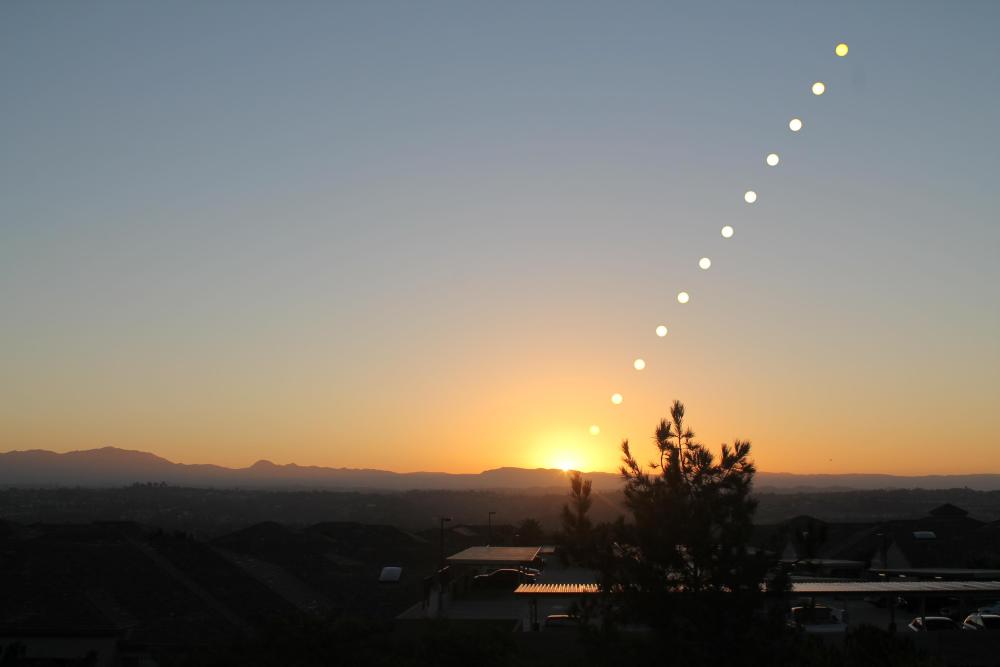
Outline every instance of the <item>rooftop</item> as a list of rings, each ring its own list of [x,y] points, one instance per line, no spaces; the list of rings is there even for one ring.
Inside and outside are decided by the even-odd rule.
[[[571,596],[595,594],[599,591],[597,583],[553,583],[551,584],[522,584],[517,587],[514,592],[515,595],[548,596],[556,596],[567,595]]]
[[[452,565],[492,565],[496,566],[507,565],[529,565],[536,557],[540,549],[538,546],[524,547],[477,546],[470,547],[447,558],[447,562]]]
[[[793,582],[791,594],[808,595],[832,595],[902,593],[923,594],[945,594],[958,593],[981,594],[1000,594],[1000,581],[906,581],[894,579],[879,581],[815,581]],[[515,595],[524,596],[569,596],[590,595],[598,593],[598,584],[579,583],[581,584],[521,584],[514,591]]]

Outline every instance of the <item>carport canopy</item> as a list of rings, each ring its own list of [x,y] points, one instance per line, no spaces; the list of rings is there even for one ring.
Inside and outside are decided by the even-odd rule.
[[[498,567],[518,567],[530,565],[537,556],[540,549],[540,546],[522,547],[478,546],[468,548],[451,556],[446,559],[449,565],[489,566]]]
[[[973,596],[1000,595],[1000,581],[918,581],[890,580],[856,581],[843,580],[839,581],[797,581],[792,583],[790,594],[796,595],[821,596],[862,596],[891,594]],[[521,584],[514,590],[515,595],[527,597],[547,597],[593,595],[598,593],[598,585],[593,583],[580,583],[576,584]]]

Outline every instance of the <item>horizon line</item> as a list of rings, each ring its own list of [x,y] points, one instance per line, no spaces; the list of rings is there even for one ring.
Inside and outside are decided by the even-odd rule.
[[[264,463],[279,467],[319,468],[332,470],[371,471],[402,475],[480,475],[484,473],[502,469],[556,471],[564,473],[577,472],[584,474],[605,474],[618,475],[619,471],[599,470],[580,470],[545,467],[525,467],[509,465],[483,469],[476,472],[451,472],[428,470],[399,471],[383,468],[339,466],[314,464],[301,464],[296,462],[276,463],[269,459],[260,459],[244,466],[229,466],[217,463],[189,463],[173,460],[151,451],[124,448],[112,445],[84,449],[74,449],[63,451],[39,448],[27,449],[16,449],[0,452],[0,456],[9,454],[38,452],[62,456],[70,454],[109,450],[153,456],[173,465],[196,466],[212,466],[232,470],[245,470]],[[922,477],[931,478],[964,476],[1000,476],[1000,472],[959,472],[937,473],[913,473],[909,474],[878,472],[817,473],[757,470],[758,474],[818,477],[873,476],[903,478]]]

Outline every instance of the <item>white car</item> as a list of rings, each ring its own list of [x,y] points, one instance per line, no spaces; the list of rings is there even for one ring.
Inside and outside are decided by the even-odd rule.
[[[995,631],[1000,630],[1000,614],[985,613],[977,612],[968,616],[965,620],[962,627],[963,630],[984,631]]]

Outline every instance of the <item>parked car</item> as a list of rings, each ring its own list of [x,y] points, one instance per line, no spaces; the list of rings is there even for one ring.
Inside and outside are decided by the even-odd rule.
[[[908,626],[911,631],[918,632],[933,632],[955,630],[959,630],[961,627],[957,622],[946,616],[927,616],[914,618]]]
[[[800,628],[809,634],[832,634],[845,632],[847,627],[842,618],[832,608],[822,605],[813,606],[796,606],[791,609],[789,621],[790,626]]]
[[[513,568],[502,568],[486,574],[477,575],[473,577],[472,584],[473,588],[482,589],[509,590],[514,590],[520,583],[534,583],[535,579],[533,575],[525,573]]]
[[[883,608],[887,606],[888,600],[888,596],[878,595],[870,595],[864,597],[864,601],[877,607]],[[895,596],[894,606],[898,609],[906,608],[909,606],[909,602],[902,596]]]
[[[968,615],[965,620],[962,627],[963,630],[990,631],[1000,631],[1000,614],[983,613],[979,612]]]

